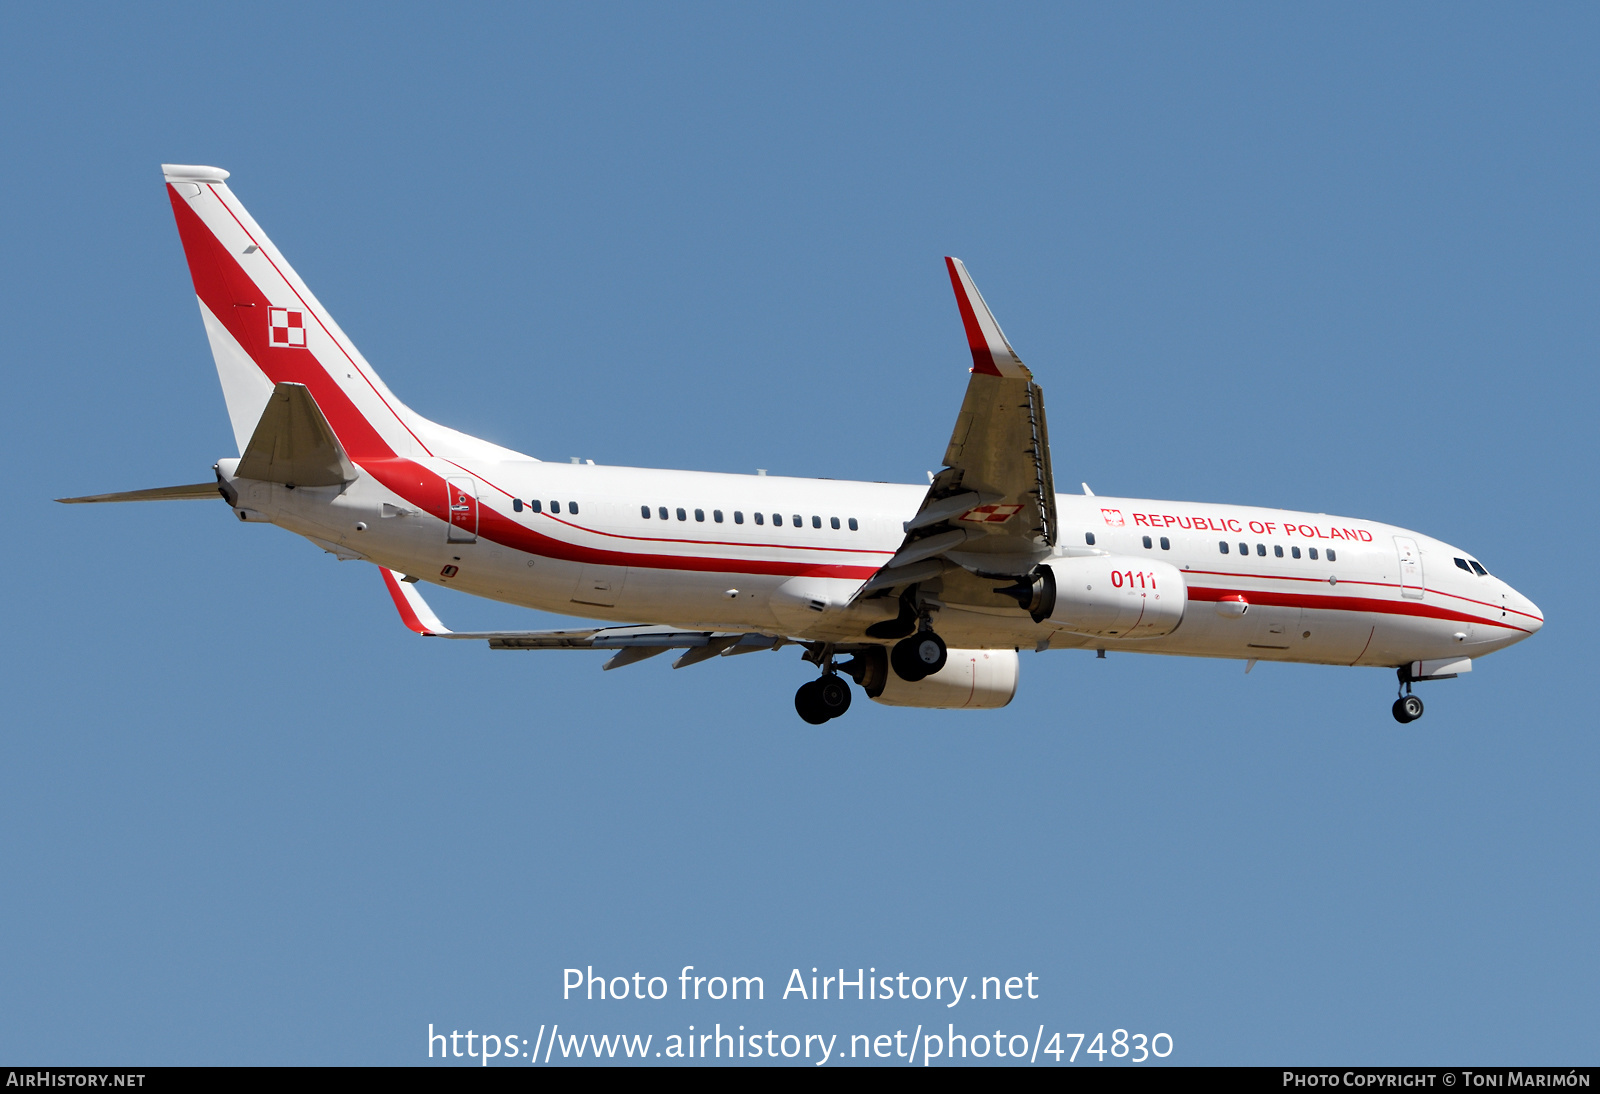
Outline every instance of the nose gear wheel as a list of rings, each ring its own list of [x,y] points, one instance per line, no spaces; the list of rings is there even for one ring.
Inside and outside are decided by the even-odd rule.
[[[1406,724],[1416,720],[1422,716],[1424,709],[1422,701],[1416,695],[1406,695],[1397,699],[1392,708],[1393,715],[1398,722]]]

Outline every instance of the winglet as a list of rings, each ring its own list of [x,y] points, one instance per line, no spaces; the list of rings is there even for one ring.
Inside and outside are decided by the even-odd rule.
[[[439,620],[412,583],[403,581],[402,575],[386,568],[380,568],[384,581],[405,625],[417,634],[425,636],[440,636],[452,633]]]
[[[973,372],[1004,377],[1031,379],[1031,374],[1010,345],[962,262],[948,255],[945,259],[973,358]]]

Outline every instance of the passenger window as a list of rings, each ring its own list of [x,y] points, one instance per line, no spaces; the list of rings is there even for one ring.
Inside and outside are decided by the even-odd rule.
[[[793,526],[798,528],[803,527],[803,517],[799,514],[794,514],[792,519]]]
[[[698,508],[694,510],[695,521],[699,522],[704,522],[705,518],[704,510]]]
[[[1473,568],[1479,576],[1489,576],[1487,570],[1479,563],[1475,560],[1471,560],[1471,564]]]
[[[530,500],[529,505],[532,512],[537,514],[542,512],[542,503],[538,500]]]
[[[765,519],[764,514],[760,512],[755,512],[753,515],[755,524],[760,525],[764,525]]]
[[[1263,543],[1257,543],[1257,555],[1261,557],[1266,557],[1266,545]]]
[[[1090,546],[1095,546],[1095,534],[1092,532],[1085,532],[1085,543]]]
[[[558,501],[552,501],[550,504],[550,512],[553,514],[561,514],[561,503]]]
[[[772,516],[772,523],[774,527],[783,527],[783,516],[779,513],[774,513]]]
[[[1164,536],[1160,538],[1160,545],[1162,550],[1170,550],[1170,542],[1169,538]]]
[[[848,528],[853,531],[859,530],[858,522],[857,519],[852,517],[848,519]]]
[[[1464,558],[1456,557],[1454,560],[1455,565],[1459,568],[1465,571],[1470,575],[1473,571]]]
[[[830,518],[830,525],[832,529],[837,530],[841,528],[840,519],[836,516]]]
[[[577,502],[568,502],[568,509],[569,513],[575,515],[579,513],[579,508]]]
[[[1308,548],[1310,560],[1318,560],[1318,548]],[[1329,560],[1332,561],[1332,553],[1330,550],[1329,555]]]
[[[664,520],[669,519],[669,510],[665,507],[658,507],[658,513],[659,519]]]
[[[1225,555],[1230,553],[1229,543],[1226,541],[1219,541],[1219,549],[1220,553]]]
[[[520,499],[512,499],[512,507],[514,511],[519,513],[523,511],[524,506]]]
[[[813,515],[812,520],[812,524],[813,528],[820,529],[822,525],[820,516],[816,515]]]
[[[741,526],[744,522],[744,514],[740,511],[734,511],[734,523]]]
[[[1274,545],[1274,553],[1276,557],[1280,558],[1284,557],[1284,552],[1281,545]]]
[[[717,523],[722,523],[724,519],[723,512],[719,509],[713,511],[713,520]]]
[[[1152,539],[1147,535],[1142,538],[1143,548],[1148,549],[1152,548]]]
[[[651,511],[649,505],[641,505],[641,515],[643,519],[651,519]]]
[[[1238,546],[1238,551],[1241,556],[1246,556],[1250,553],[1248,543],[1241,542]]]
[[[675,514],[678,521],[687,521],[687,515],[685,509],[680,507],[676,509],[676,513]]]
[[[1331,562],[1336,561],[1336,552],[1332,549],[1327,549],[1327,560]],[[1316,556],[1316,549],[1311,549],[1311,556],[1314,560]]]
[[[1297,546],[1291,547],[1291,554],[1294,559],[1298,559],[1301,558],[1301,549]]]

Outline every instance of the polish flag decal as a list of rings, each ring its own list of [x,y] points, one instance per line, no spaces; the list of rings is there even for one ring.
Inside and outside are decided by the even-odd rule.
[[[1005,522],[1022,510],[1023,506],[1019,504],[992,504],[975,507],[962,516],[959,520],[976,523],[992,523],[999,524]]]
[[[269,308],[270,344],[275,347],[306,347],[306,331],[303,311],[282,308]]]

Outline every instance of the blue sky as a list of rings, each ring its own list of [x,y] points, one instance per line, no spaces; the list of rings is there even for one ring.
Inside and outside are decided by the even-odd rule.
[[[1224,6],[276,6],[272,11],[177,5],[9,7],[0,16],[0,238],[8,382],[0,444],[18,482],[1,547],[10,581],[0,748],[0,1058],[41,1063],[411,1063],[425,1061],[425,1029],[674,1033],[721,1024],[848,1035],[955,1022],[1016,1032],[1168,1032],[1183,1063],[1593,1063],[1600,949],[1594,701],[1597,119],[1597,15],[1584,5]],[[1386,671],[1025,653],[1019,698],[998,714],[856,709],[820,730],[799,723],[789,702],[806,669],[790,651],[670,671],[666,658],[602,676],[601,655],[504,653],[417,640],[399,627],[375,571],[205,503],[61,510],[52,497],[200,480],[233,444],[157,165],[214,163],[392,388],[428,417],[548,459],[916,482],[936,466],[963,390],[967,355],[940,256],[961,256],[1047,394],[1057,483],[1113,494],[1271,505],[1394,521],[1469,548],[1549,613],[1539,636],[1425,692],[1427,717],[1397,727]],[[773,999],[793,967],[1037,977],[1040,998],[954,1013],[927,1002],[809,1004]],[[562,1002],[562,968],[674,977],[686,966],[767,979],[761,1005]],[[433,606],[458,626],[539,626],[552,618],[436,592]]]

